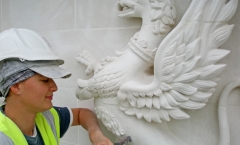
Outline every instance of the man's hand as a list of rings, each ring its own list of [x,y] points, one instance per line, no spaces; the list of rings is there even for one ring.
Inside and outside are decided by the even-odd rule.
[[[90,139],[92,143],[92,145],[113,145],[113,143],[107,138],[103,135],[101,131],[94,131],[96,132],[92,132],[91,136],[90,134]]]
[[[113,144],[109,139],[104,136],[99,127],[99,125],[96,116],[91,110],[84,108],[72,108],[73,117],[73,121],[72,126],[79,125],[80,125],[88,131],[90,140],[91,140],[92,144],[93,145],[113,145]]]

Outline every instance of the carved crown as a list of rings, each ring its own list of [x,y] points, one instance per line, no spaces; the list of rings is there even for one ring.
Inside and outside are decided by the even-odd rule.
[[[136,33],[130,40],[130,42],[128,44],[129,48],[131,48],[131,50],[141,57],[143,59],[153,64],[154,62],[154,58],[157,48],[156,48],[152,50],[148,49],[147,46],[147,42],[144,40],[138,40],[138,33]]]

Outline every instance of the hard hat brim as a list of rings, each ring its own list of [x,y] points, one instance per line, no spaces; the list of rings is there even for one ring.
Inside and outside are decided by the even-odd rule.
[[[47,65],[45,66],[34,66],[29,68],[34,71],[35,71],[35,72],[40,74],[46,77],[54,79],[61,78],[69,78],[71,75],[71,73],[61,68],[57,65]]]

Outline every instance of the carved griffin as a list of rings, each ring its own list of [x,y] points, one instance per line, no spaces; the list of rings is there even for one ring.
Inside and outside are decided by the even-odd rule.
[[[140,30],[132,37],[124,50],[116,53],[116,57],[107,57],[98,62],[89,52],[85,51],[79,54],[77,61],[87,66],[86,74],[90,74],[94,70],[94,74],[91,79],[87,80],[78,79],[78,88],[75,95],[81,100],[88,99],[94,97],[96,110],[98,116],[109,130],[114,134],[118,136],[124,135],[126,128],[122,127],[124,123],[123,119],[119,122],[118,113],[123,111],[127,119],[128,116],[135,116],[138,120],[142,119],[151,122],[162,123],[162,121],[170,121],[171,118],[178,119],[185,119],[191,117],[183,110],[188,109],[199,109],[205,106],[210,96],[211,97],[220,78],[220,74],[225,69],[225,64],[218,64],[216,63],[228,54],[229,50],[218,49],[229,37],[233,29],[233,25],[228,25],[228,21],[234,14],[238,4],[238,0],[193,0],[191,4],[179,23],[174,27],[175,24],[176,12],[173,0],[119,0],[119,4],[122,9],[118,15],[125,18],[136,17],[142,18],[142,25]],[[122,111],[116,112],[116,108]]]

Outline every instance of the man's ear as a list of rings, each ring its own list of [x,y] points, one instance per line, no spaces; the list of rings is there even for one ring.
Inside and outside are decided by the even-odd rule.
[[[11,91],[13,93],[19,95],[20,94],[20,90],[19,83],[16,83],[18,84],[14,84],[14,85],[10,87],[9,93]]]

